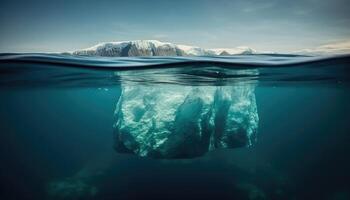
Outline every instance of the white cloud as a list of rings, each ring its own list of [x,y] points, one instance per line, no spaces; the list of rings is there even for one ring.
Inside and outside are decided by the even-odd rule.
[[[350,39],[348,40],[339,41],[332,43],[330,43],[313,48],[305,49],[300,50],[293,53],[310,54],[320,55],[329,54],[333,55],[336,54],[350,54]]]

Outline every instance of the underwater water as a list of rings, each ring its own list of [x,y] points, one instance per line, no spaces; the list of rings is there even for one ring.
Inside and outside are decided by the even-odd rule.
[[[249,55],[221,57],[166,57],[110,58],[75,57],[69,55],[29,54],[1,54],[0,59],[0,177],[1,185],[0,199],[245,199],[249,200],[272,199],[320,199],[341,200],[350,198],[350,57],[317,57],[286,55]]]

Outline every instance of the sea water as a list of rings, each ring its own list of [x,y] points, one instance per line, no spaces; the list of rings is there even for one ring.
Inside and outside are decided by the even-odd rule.
[[[286,55],[254,55],[219,57],[171,57],[105,58],[75,57],[68,55],[38,54],[2,54],[0,60],[0,163],[1,199],[250,199],[329,199],[333,200],[350,199],[350,78],[350,60],[349,56],[331,57],[317,57]],[[158,102],[164,106],[156,114],[166,118],[171,113],[164,101],[176,99],[189,88],[199,88],[200,94],[208,94],[218,88],[249,88],[253,93],[257,117],[256,136],[250,145],[228,148],[217,148],[192,157],[159,158],[136,152],[126,153],[115,150],[115,138],[116,124],[120,117],[116,112],[118,103],[123,96],[125,87],[140,89],[135,97],[142,98],[150,91],[155,91],[152,95],[170,94]],[[148,129],[149,136],[156,132]],[[125,103],[135,100],[129,97]],[[232,101],[242,97],[238,94]],[[191,142],[186,142],[190,149]]]

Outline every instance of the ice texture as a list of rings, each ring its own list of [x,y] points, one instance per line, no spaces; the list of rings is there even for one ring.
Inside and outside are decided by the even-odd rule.
[[[121,86],[121,95],[118,101],[115,113],[116,119],[114,126],[115,149],[119,152],[126,153],[130,153],[145,157],[162,158],[190,158],[200,156],[207,152],[220,148],[234,148],[248,146],[252,145],[256,140],[258,124],[258,115],[254,91],[255,87],[254,84],[246,84],[242,83],[231,86],[190,86],[163,84],[153,85],[132,85],[125,84]]]
[[[206,49],[194,46],[182,45],[175,44],[167,42],[162,42],[155,40],[133,40],[131,41],[107,42],[98,44],[89,48],[78,50],[73,52],[73,55],[92,56],[117,57],[124,57],[147,56],[209,56],[226,55],[249,54],[254,54],[258,52],[252,48],[246,47],[229,48],[221,49]]]

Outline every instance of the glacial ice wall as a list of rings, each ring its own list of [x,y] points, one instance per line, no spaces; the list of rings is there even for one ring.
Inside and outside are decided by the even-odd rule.
[[[200,156],[207,152],[220,148],[234,148],[252,145],[256,139],[258,124],[258,116],[253,84],[238,83],[232,86],[194,86],[172,85],[167,84],[147,85],[125,84],[121,86],[122,91],[115,111],[116,119],[114,126],[115,149],[119,152],[136,154],[140,156],[158,158],[190,158]]]

